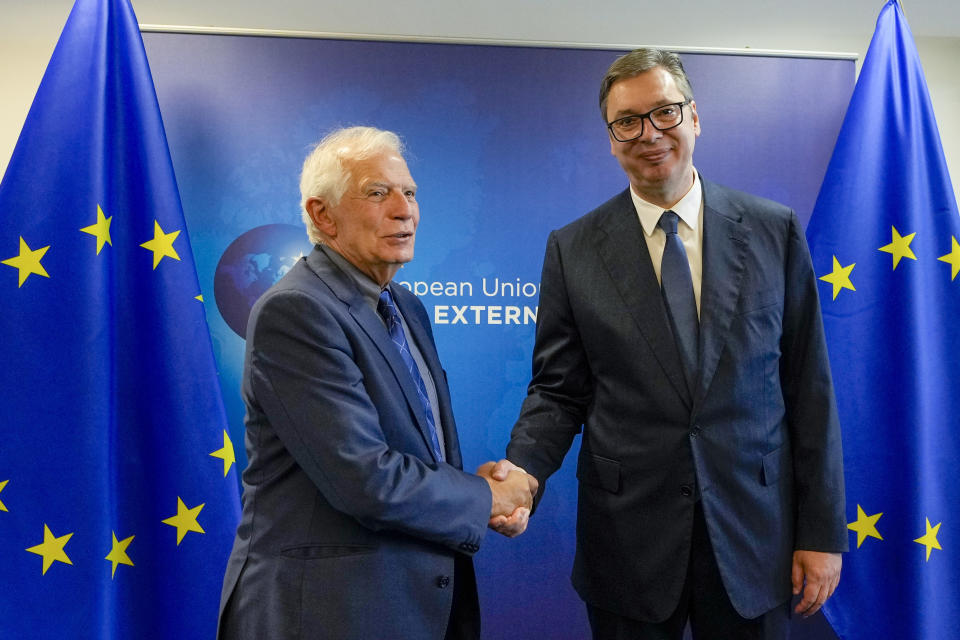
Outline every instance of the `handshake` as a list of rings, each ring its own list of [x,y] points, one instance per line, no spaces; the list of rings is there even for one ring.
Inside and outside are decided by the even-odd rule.
[[[517,536],[525,531],[532,508],[532,503],[539,486],[538,480],[507,460],[503,459],[498,462],[488,462],[477,468],[477,475],[484,478],[489,484],[492,495],[491,516],[487,526],[508,538]]]

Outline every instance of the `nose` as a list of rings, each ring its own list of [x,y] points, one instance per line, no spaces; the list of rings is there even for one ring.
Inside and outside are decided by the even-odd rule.
[[[415,200],[409,197],[403,192],[398,190],[393,190],[389,196],[389,202],[390,206],[389,210],[391,217],[396,219],[405,220],[415,216],[418,210],[418,206]]]
[[[642,134],[635,140],[642,142],[655,142],[661,137],[662,132],[653,125],[649,115],[644,116]]]

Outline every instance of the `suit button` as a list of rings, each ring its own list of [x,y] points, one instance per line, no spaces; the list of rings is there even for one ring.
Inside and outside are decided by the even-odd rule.
[[[695,425],[691,430],[690,434],[691,438],[696,438],[699,434],[701,430],[701,428],[699,425]]]
[[[693,495],[693,490],[691,486],[687,485],[682,485],[680,488],[680,493],[685,497],[689,497]]]
[[[450,583],[450,576],[439,576],[437,579],[437,588],[444,589],[448,587]]]

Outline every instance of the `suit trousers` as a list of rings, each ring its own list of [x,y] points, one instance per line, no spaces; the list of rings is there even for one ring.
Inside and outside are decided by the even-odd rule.
[[[444,640],[480,640],[480,612],[475,590],[468,588],[464,585],[468,571],[472,579],[473,571],[472,567],[464,566],[471,561],[459,555],[455,559],[456,566],[455,571],[453,599],[449,621]]]
[[[676,610],[667,620],[657,623],[640,621],[616,614],[588,604],[587,609],[593,640],[682,640],[686,625],[689,620],[694,640],[788,640],[790,631],[790,600],[756,618],[748,619],[739,615],[732,605],[722,582],[706,526],[701,504],[698,500],[695,509],[690,561],[683,590]]]

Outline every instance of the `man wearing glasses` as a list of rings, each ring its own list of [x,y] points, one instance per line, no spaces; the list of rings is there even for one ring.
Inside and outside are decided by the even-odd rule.
[[[629,179],[629,188],[549,237],[542,276],[532,380],[499,473],[518,465],[544,483],[561,463],[577,432],[584,432],[578,461],[579,495],[574,586],[586,603],[594,638],[681,638],[688,619],[695,639],[783,638],[788,635],[792,593],[798,595],[794,611],[805,616],[816,612],[838,585],[842,552],[847,548],[840,435],[814,274],[803,231],[793,211],[784,206],[709,182],[694,169],[691,155],[702,128],[692,90],[678,55],[642,48],[615,60],[601,84],[600,105],[613,153]]]

